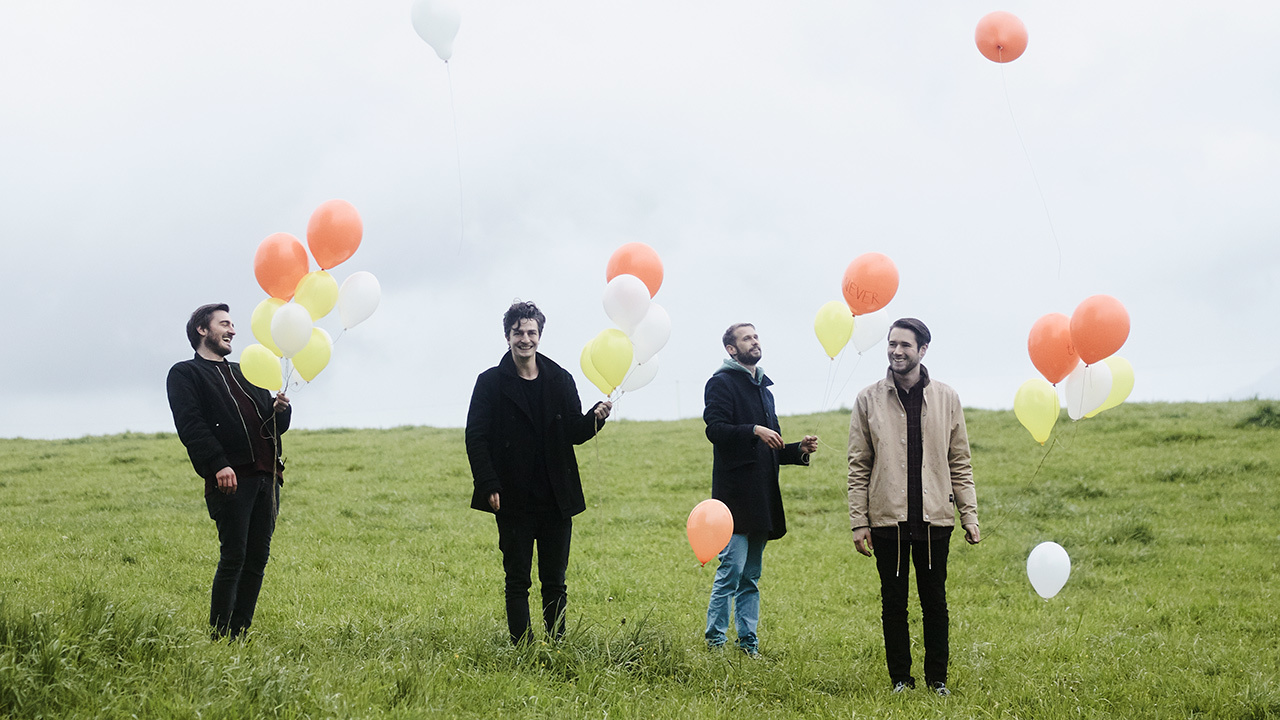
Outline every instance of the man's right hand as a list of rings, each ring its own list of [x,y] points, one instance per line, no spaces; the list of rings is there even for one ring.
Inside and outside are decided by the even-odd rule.
[[[754,434],[766,443],[771,448],[777,450],[781,450],[785,445],[780,435],[768,427],[757,425],[754,428]]]
[[[863,527],[853,530],[853,537],[857,551],[865,556],[872,557],[873,550],[870,527]]]
[[[235,494],[237,487],[237,479],[234,471],[228,466],[218,471],[215,476],[218,488],[223,494]]]
[[[500,493],[494,492],[489,495],[488,501],[490,505],[494,512],[498,512],[500,509]]]

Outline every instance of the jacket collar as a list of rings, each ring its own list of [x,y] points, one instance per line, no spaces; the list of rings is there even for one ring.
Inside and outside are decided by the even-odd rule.
[[[725,359],[721,366],[716,372],[716,374],[737,372],[746,376],[754,385],[762,387],[768,387],[773,384],[770,378],[764,373],[763,368],[757,365],[754,376],[745,366],[733,359]]]

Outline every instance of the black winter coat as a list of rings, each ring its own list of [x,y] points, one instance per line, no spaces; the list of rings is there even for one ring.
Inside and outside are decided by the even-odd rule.
[[[768,388],[773,382],[762,373],[759,385],[744,371],[723,366],[707,382],[704,393],[706,433],[714,448],[712,497],[725,503],[733,517],[734,533],[768,532],[771,540],[781,538],[787,531],[779,483],[779,464],[808,464],[808,457],[800,451],[799,442],[789,444],[779,451],[771,448],[754,434],[754,427],[759,424],[780,433],[772,393]]]
[[[604,423],[594,416],[594,406],[584,415],[572,375],[542,354],[535,356],[540,379],[544,379],[541,417],[533,417],[511,353],[506,353],[498,364],[478,376],[469,407],[465,433],[466,447],[474,484],[471,508],[492,513],[488,498],[495,491],[501,495],[499,514],[506,516],[524,512],[530,505],[530,483],[536,473],[531,466],[536,456],[537,426],[542,428],[547,473],[562,519],[585,511],[585,502],[573,446],[590,440]]]

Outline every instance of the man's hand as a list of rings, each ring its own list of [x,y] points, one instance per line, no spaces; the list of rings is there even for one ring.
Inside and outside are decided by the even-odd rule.
[[[818,440],[817,436],[813,436],[805,435],[800,444],[800,451],[805,454],[811,454],[816,451],[818,444]]]
[[[853,531],[853,536],[856,550],[865,556],[871,557],[873,553],[873,548],[871,536],[871,532],[869,527],[862,527]]]
[[[768,427],[757,425],[754,428],[754,434],[766,443],[771,448],[778,450],[784,448],[784,443],[780,435]]]
[[[494,512],[498,512],[500,509],[500,493],[494,492],[489,495],[488,501],[490,505]]]
[[[237,480],[235,472],[228,466],[218,471],[215,476],[218,488],[223,494],[235,494],[237,487]]]
[[[290,402],[288,398],[283,391],[279,391],[276,395],[273,408],[275,413],[280,413],[289,408]]]
[[[979,528],[978,524],[966,524],[963,526],[965,533],[965,538],[968,543],[972,545],[978,544],[981,540]]]
[[[603,401],[596,404],[593,409],[594,414],[597,419],[601,421],[605,420],[609,417],[611,410],[613,404],[609,401]]]

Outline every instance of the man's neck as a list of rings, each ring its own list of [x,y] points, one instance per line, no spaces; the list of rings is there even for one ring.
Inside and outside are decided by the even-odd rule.
[[[899,387],[908,392],[918,384],[921,378],[920,366],[918,365],[911,371],[905,375],[894,373],[895,380]]]
[[[201,345],[197,352],[198,355],[204,359],[216,362],[226,362],[225,356],[220,355],[210,350],[205,346]]]
[[[536,361],[536,355],[525,358],[518,357],[513,354],[512,357],[516,367],[519,377],[530,380],[538,378],[538,369]]]

